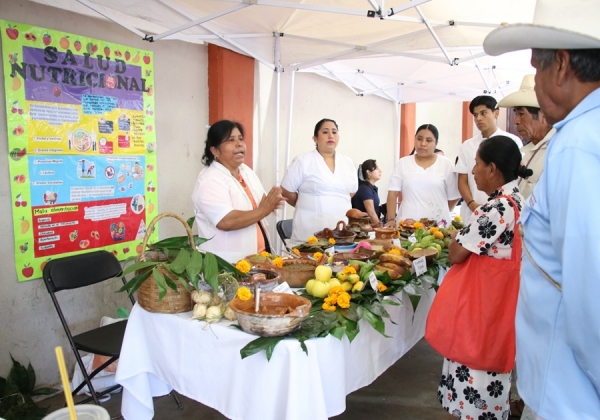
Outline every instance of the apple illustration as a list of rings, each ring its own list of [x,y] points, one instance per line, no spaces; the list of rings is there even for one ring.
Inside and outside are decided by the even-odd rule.
[[[151,60],[149,56],[148,55],[144,55],[143,60],[144,63],[148,65],[149,63],[150,65]]]
[[[130,252],[130,248],[128,247],[124,247],[122,251],[123,251],[124,254],[126,254]]]
[[[43,35],[43,40],[42,38],[44,45],[49,46],[52,40],[51,36],[47,33]]]
[[[53,95],[57,97],[60,96],[61,92],[61,89],[58,87],[54,87],[53,91]]]
[[[15,128],[13,131],[13,135],[18,136],[24,133],[24,128],[20,125],[16,127]]]
[[[7,25],[9,26],[6,30],[6,33],[11,40],[14,40],[18,38],[19,33],[17,29],[16,30],[16,26],[14,27],[11,26],[12,25]]]
[[[90,241],[86,239],[79,241],[79,247],[83,249],[89,247],[90,243]]]
[[[154,165],[150,164],[147,165],[147,169],[150,173],[151,172],[154,170]]]
[[[31,264],[27,264],[22,270],[22,273],[24,277],[29,278],[33,275],[34,269],[29,265]]]
[[[77,39],[74,43],[74,47],[76,51],[80,51],[82,47],[82,45],[80,41],[78,40]]]

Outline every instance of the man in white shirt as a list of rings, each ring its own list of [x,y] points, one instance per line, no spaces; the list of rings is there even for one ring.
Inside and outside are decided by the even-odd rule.
[[[533,175],[526,178],[519,178],[518,182],[518,186],[522,195],[526,199],[531,195],[536,184],[539,179],[544,167],[544,162],[548,143],[555,131],[546,120],[544,115],[540,108],[534,89],[535,84],[534,79],[535,75],[529,74],[524,77],[519,90],[505,97],[498,103],[498,107],[512,108],[515,114],[515,124],[520,135],[523,139],[531,141],[520,149],[523,155],[522,164],[533,171]]]
[[[478,190],[472,173],[475,162],[476,153],[481,142],[493,136],[502,135],[512,138],[520,149],[523,145],[522,142],[518,137],[499,129],[496,123],[499,112],[496,99],[490,96],[483,95],[477,97],[472,100],[469,106],[469,110],[473,115],[475,123],[480,131],[480,134],[464,142],[461,146],[454,172],[458,173],[458,187],[463,200],[460,212],[461,217],[466,221],[471,215],[473,210],[486,202],[488,197],[486,193]]]

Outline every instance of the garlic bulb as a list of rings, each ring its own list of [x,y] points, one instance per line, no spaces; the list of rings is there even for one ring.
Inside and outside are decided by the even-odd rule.
[[[208,304],[211,300],[213,297],[213,293],[209,291],[201,290],[194,290],[191,294],[192,302],[197,303]]]
[[[193,310],[193,314],[192,319],[200,319],[204,318],[207,314],[207,308],[206,304],[196,303]]]
[[[221,318],[223,315],[223,308],[221,304],[213,306],[211,306],[207,309],[206,314],[206,321],[211,323],[214,322],[218,322]]]
[[[231,321],[233,321],[237,320],[237,316],[235,312],[228,306],[223,315],[225,318]]]

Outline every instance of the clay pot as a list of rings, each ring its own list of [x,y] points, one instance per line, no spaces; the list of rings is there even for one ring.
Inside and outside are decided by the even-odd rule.
[[[374,228],[376,240],[377,239],[394,239],[399,237],[399,232],[394,228],[387,228],[383,227],[381,228]]]

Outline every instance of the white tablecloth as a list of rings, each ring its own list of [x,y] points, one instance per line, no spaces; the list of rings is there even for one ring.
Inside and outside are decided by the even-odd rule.
[[[152,397],[168,394],[173,388],[179,393],[213,408],[233,419],[279,420],[284,419],[325,419],[342,413],[345,409],[346,395],[371,383],[423,337],[426,318],[435,292],[430,289],[425,291],[413,319],[413,310],[407,295],[401,294],[404,305],[400,307],[385,305],[396,325],[386,320],[386,339],[362,319],[360,323],[360,332],[351,344],[345,336],[341,341],[332,336],[307,340],[308,356],[303,352],[298,341],[294,339],[284,340],[277,345],[269,362],[263,351],[241,360],[240,349],[257,337],[231,327],[229,322],[220,322],[209,327],[203,322],[191,320],[191,312],[176,315],[149,313],[136,304],[130,315],[115,380],[123,386],[122,415],[126,420],[151,419],[154,414]]]

